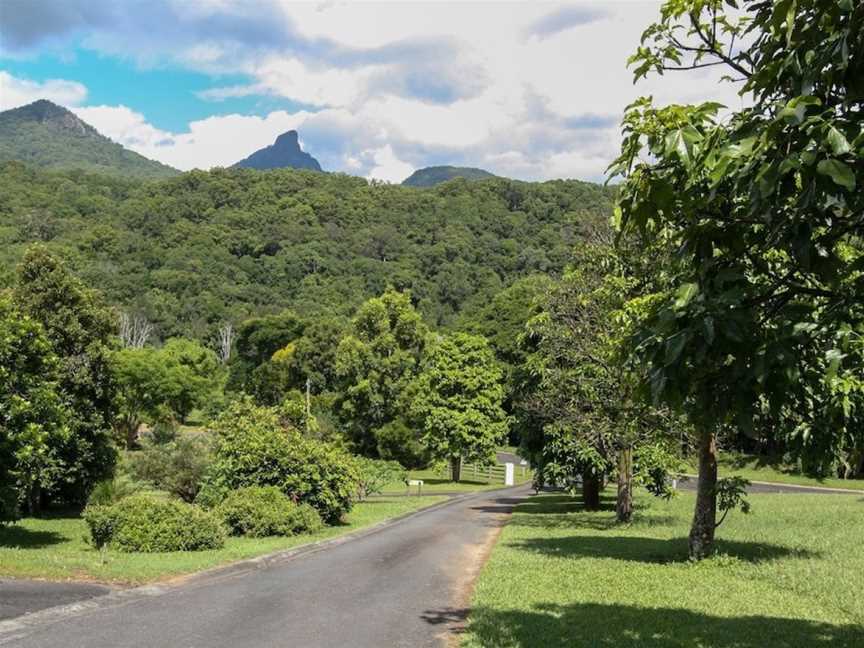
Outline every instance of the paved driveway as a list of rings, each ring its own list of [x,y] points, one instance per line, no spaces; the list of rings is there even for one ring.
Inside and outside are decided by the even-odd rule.
[[[80,606],[50,610],[0,623],[0,644],[33,648],[153,648],[165,646],[189,648],[347,647],[358,648],[420,647],[440,645],[461,624],[474,578],[513,506],[531,491],[525,486],[503,491],[478,493],[402,521],[366,536],[260,568],[194,579],[180,586],[146,588],[109,594]]]

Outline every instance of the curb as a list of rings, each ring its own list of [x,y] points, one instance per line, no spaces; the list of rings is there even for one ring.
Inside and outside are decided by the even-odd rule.
[[[273,552],[252,558],[244,559],[190,574],[178,576],[164,581],[125,589],[117,589],[85,601],[51,607],[0,622],[0,646],[22,638],[34,627],[101,610],[120,606],[169,593],[184,587],[202,587],[225,579],[242,576],[261,569],[369,536],[405,521],[473,498],[513,490],[523,485],[518,485],[499,489],[465,493],[414,511],[409,512],[339,536],[304,544],[288,549]]]

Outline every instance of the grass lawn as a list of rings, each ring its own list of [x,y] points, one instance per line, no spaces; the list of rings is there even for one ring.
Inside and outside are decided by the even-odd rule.
[[[794,467],[786,466],[779,462],[770,460],[766,458],[734,453],[720,453],[718,461],[720,477],[738,475],[753,481],[761,481],[810,486],[817,486],[864,491],[864,480],[859,479],[847,480],[836,478],[817,479],[800,474]],[[690,466],[689,473],[697,473],[695,466]]]
[[[855,495],[750,495],[753,511],[749,516],[733,512],[718,532],[718,556],[697,564],[686,561],[687,537],[694,495],[683,493],[668,503],[640,493],[638,517],[630,526],[616,526],[612,509],[587,514],[569,496],[539,495],[518,507],[478,580],[463,647],[527,647],[767,648],[864,647],[864,595],[860,581],[864,568],[864,499]],[[614,505],[607,491],[606,505]]]
[[[28,518],[15,525],[0,527],[0,577],[39,578],[58,580],[81,579],[130,584],[138,584],[192,572],[343,534],[442,501],[445,497],[406,497],[394,498],[376,497],[356,505],[343,525],[326,528],[317,533],[283,538],[229,538],[222,549],[196,552],[178,552],[149,554],[108,551],[106,564],[101,563],[100,554],[86,542],[86,524],[78,517]]]
[[[472,470],[463,468],[461,482],[450,482],[447,470],[437,471],[433,469],[408,471],[409,479],[419,479],[424,481],[422,493],[467,492],[504,488],[503,477],[494,475],[490,481],[482,471],[478,471],[476,479]],[[384,490],[385,494],[405,494],[408,490],[403,482],[397,481],[387,485]],[[515,466],[515,484],[531,481],[532,475],[530,471],[526,470],[524,476],[521,467]],[[409,491],[415,495],[418,487],[414,486]]]

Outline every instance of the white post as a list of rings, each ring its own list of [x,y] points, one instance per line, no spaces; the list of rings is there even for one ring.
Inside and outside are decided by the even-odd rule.
[[[513,486],[515,483],[515,475],[514,477],[515,468],[513,463],[505,463],[505,486]]]

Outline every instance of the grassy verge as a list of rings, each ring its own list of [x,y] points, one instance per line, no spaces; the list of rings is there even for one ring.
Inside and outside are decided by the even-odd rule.
[[[829,478],[819,479],[803,475],[795,468],[769,459],[733,453],[722,453],[718,459],[720,476],[739,475],[752,481],[761,481],[797,485],[824,487],[864,491],[864,480],[858,479],[847,480],[836,478]],[[696,474],[695,466],[690,466],[689,472]]]
[[[864,520],[862,499],[856,496],[790,495],[751,495],[752,515],[732,514],[719,531],[718,556],[694,565],[686,561],[686,536],[693,507],[693,494],[686,493],[666,503],[640,494],[638,518],[631,526],[616,526],[612,510],[588,513],[566,496],[540,495],[519,506],[479,578],[463,647],[548,647],[749,648],[864,647],[864,599],[861,594],[860,574],[864,572]]]
[[[100,554],[86,542],[86,525],[79,517],[24,519],[18,524],[0,528],[0,576],[60,580],[81,579],[130,584],[138,584],[197,571],[238,560],[248,558],[347,533],[441,501],[445,497],[405,497],[395,498],[377,497],[357,504],[342,525],[326,528],[317,533],[283,538],[230,538],[221,550],[148,554],[108,552],[106,563],[102,564]]]

